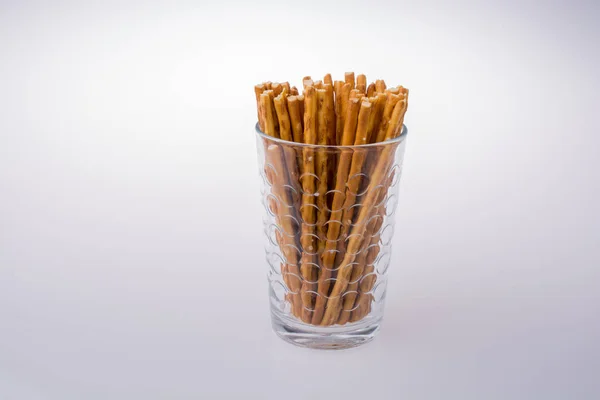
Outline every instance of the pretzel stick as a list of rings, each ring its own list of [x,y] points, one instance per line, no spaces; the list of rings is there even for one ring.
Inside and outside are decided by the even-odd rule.
[[[368,97],[372,97],[376,92],[376,90],[375,83],[371,83],[367,88],[366,93]]]
[[[397,136],[400,132],[402,126],[401,125],[406,109],[406,100],[401,100],[396,103],[391,118],[386,131],[385,140],[389,140]]]
[[[263,82],[263,86],[264,85],[266,90],[271,90],[272,86],[272,82],[270,81],[265,81],[267,82]]]
[[[376,92],[379,93],[384,93],[386,89],[386,85],[384,80],[376,80],[375,84],[376,86]]]
[[[374,106],[369,123],[369,129],[368,127],[369,135],[369,143],[373,143],[377,140],[377,135],[381,121],[386,103],[386,95],[382,93],[378,93],[373,101]]]
[[[268,90],[260,94],[261,114],[261,118],[264,123],[264,133],[270,136],[278,137],[278,133],[276,129],[275,123],[274,112],[274,107],[270,96],[267,92],[273,92]]]
[[[350,318],[352,322],[362,319],[370,310],[372,295],[370,292],[374,285],[376,280],[376,275],[372,274],[374,268],[373,264],[381,248],[379,243],[380,235],[378,234],[372,237],[366,262],[368,263],[363,275],[366,277],[360,282],[360,291]],[[388,131],[390,134],[385,136],[387,141],[398,136],[401,132],[402,123],[407,107],[407,103],[404,98],[396,104],[392,118],[390,122]],[[383,203],[378,214],[381,218],[376,220],[377,224],[372,227],[367,227],[367,233],[366,237],[372,236],[374,232],[378,232],[381,227],[386,210]],[[378,198],[376,204],[382,203],[387,193],[387,189],[391,185],[395,172],[389,176],[384,184],[385,189],[378,194]],[[344,302],[344,309],[348,310],[353,308],[349,304],[351,296],[348,299],[348,303]],[[354,282],[359,280],[360,276],[353,276],[350,281]],[[386,168],[391,166],[391,159],[389,164]],[[397,145],[394,145],[394,152]]]
[[[260,108],[260,95],[264,92],[265,88],[264,84],[259,84],[254,86],[257,106],[257,114],[260,130],[264,132],[264,123],[261,117]]]
[[[299,94],[298,89],[294,86],[292,86],[290,90],[290,93],[295,96],[297,96]]]
[[[341,141],[343,130],[342,102],[342,88],[345,82],[339,81],[335,81],[334,85],[335,101],[335,107],[336,123],[335,125],[336,129],[335,144],[337,145],[341,143]]]
[[[360,74],[357,76],[357,80],[356,89],[358,89],[361,93],[365,94],[367,87],[367,80],[365,75],[364,74]]]
[[[290,93],[290,89],[291,90],[289,82],[286,81],[281,84],[283,87],[287,92],[288,93]]]
[[[301,264],[301,271],[303,279],[301,293],[303,306],[302,315],[302,320],[307,323],[311,321],[312,313],[312,296],[310,292],[314,291],[315,272],[313,266],[315,257],[314,254],[317,249],[317,242],[314,238],[314,224],[316,223],[315,200],[314,194],[316,189],[314,176],[315,170],[314,149],[309,147],[303,148],[303,174],[302,183],[303,187],[302,204],[302,231],[301,242],[303,250]],[[305,143],[313,145],[317,143],[317,95],[313,86],[307,86],[305,91],[306,101],[304,119],[304,135]]]
[[[328,216],[327,200],[326,196],[328,183],[328,167],[327,154],[325,148],[318,148],[316,156],[316,161],[315,170],[316,174],[319,178],[319,183],[317,191],[317,198],[316,202],[318,215],[317,222],[318,249],[318,254],[322,254],[325,246]],[[328,137],[327,126],[327,116],[330,112],[326,108],[326,89],[317,89],[318,109],[318,145],[327,146]]]
[[[292,201],[283,187],[294,178],[286,176],[286,171],[281,146],[274,144],[268,145],[266,154],[267,162],[271,164],[276,174],[272,178],[274,183],[272,187],[275,197],[279,199],[279,203],[275,208],[275,214],[278,222],[278,226],[282,227],[283,233],[279,235],[280,245],[281,250],[287,263],[283,265],[282,274],[287,287],[292,291],[290,298],[293,309],[294,315],[301,315],[302,305],[300,295],[301,286],[300,279],[300,274],[298,268],[298,253],[294,250],[298,248],[298,244],[294,235],[290,235],[289,232],[293,232],[297,229],[293,222],[295,218],[292,207],[292,214],[289,214],[289,206],[286,213],[285,204],[292,204]],[[296,279],[292,278],[290,274],[295,275]]]
[[[323,89],[323,82],[320,80],[318,80],[314,82],[313,86],[317,89]]]
[[[368,251],[364,251],[359,254],[357,261],[357,265],[354,267],[348,288],[344,297],[343,309],[338,320],[338,324],[344,324],[351,318],[352,321],[361,320],[370,310],[370,301],[372,296],[368,293],[372,288],[376,279],[375,275],[371,275],[374,268],[372,264],[379,253],[379,234],[371,239]],[[398,136],[401,127],[404,114],[406,110],[406,100],[401,100],[395,106],[390,123],[389,122],[385,140],[389,140]],[[381,227],[385,211],[384,205],[380,205],[384,212],[379,211],[377,214],[380,218],[375,219],[375,225],[366,227],[365,241],[372,236],[374,232],[378,232]],[[384,199],[385,195],[393,177],[389,177],[383,187],[387,190],[382,190],[375,204],[381,203]],[[367,276],[361,284],[360,294],[357,300],[357,291],[362,275]]]
[[[355,77],[354,72],[346,72],[345,75],[345,82],[349,84],[350,84],[352,90],[353,89],[355,88]]]
[[[310,76],[307,76],[303,78],[303,86],[305,89],[309,86],[313,86],[314,84],[314,83]]]
[[[287,96],[287,103],[288,109],[291,125],[292,131],[293,141],[299,143],[303,143],[304,139],[302,121],[303,116],[300,109],[300,105],[297,96]]]
[[[332,86],[333,86],[333,84],[332,77],[330,73],[327,73],[324,77],[323,82],[325,83],[323,84],[328,84]]]
[[[286,90],[284,89],[281,94],[274,99],[274,105],[278,119],[280,130],[280,138],[287,141],[293,141],[290,118],[288,112],[286,98]]]
[[[273,82],[271,89],[273,92],[275,97],[279,95],[283,90],[283,86],[279,83],[275,82],[274,84]]]
[[[385,138],[387,132],[388,124],[393,112],[395,106],[400,99],[400,96],[389,93],[387,95],[386,102],[378,132],[376,142],[382,142]]]
[[[327,145],[336,145],[336,121],[335,110],[334,93],[332,85],[326,83],[324,86],[326,93],[324,104],[324,107],[326,111],[325,120],[327,135]],[[327,152],[328,188],[333,186],[333,184],[335,177],[336,163],[337,165],[336,154],[333,152]],[[324,193],[325,203],[326,207],[328,202],[327,194],[328,190]]]
[[[334,93],[333,88],[331,84],[325,84],[324,86],[326,93],[325,102],[324,106],[327,111],[325,118],[325,122],[327,127],[327,145],[336,145],[336,119],[334,101]]]
[[[337,123],[340,127],[340,130],[341,136],[337,138],[337,144],[340,145],[343,143],[343,136],[345,127],[345,123],[348,111],[348,105],[350,97],[351,85],[347,83],[342,85],[340,103],[340,117]]]
[[[321,257],[321,273],[319,277],[317,290],[319,295],[317,299],[312,320],[312,324],[317,325],[321,322],[329,289],[332,272],[335,261],[335,256],[338,237],[340,233],[342,213],[345,196],[345,188],[352,158],[352,151],[349,149],[342,149],[341,152],[336,175],[335,191],[332,203],[330,219],[328,223],[326,248]],[[348,101],[348,107],[341,145],[348,146],[352,145],[354,141],[360,104],[356,98]]]
[[[369,191],[365,194],[362,206],[357,217],[356,222],[349,237],[347,249],[337,276],[335,284],[329,298],[323,319],[320,325],[330,325],[336,322],[341,308],[341,296],[347,289],[352,273],[352,265],[360,248],[367,229],[367,221],[378,212],[375,206],[382,191]],[[372,175],[371,182],[380,182],[385,184],[385,175],[389,166],[391,166],[394,160],[394,154],[397,144],[383,147],[371,175]],[[392,119],[389,124],[397,128],[395,129],[389,128],[390,136],[386,136],[386,140],[394,139],[400,132],[397,127],[406,109],[406,102],[402,101],[397,106],[399,111],[393,113]],[[387,192],[387,186],[384,186],[384,192]]]
[[[348,177],[347,187],[345,191],[345,199],[343,209],[342,224],[346,232],[350,231],[354,209],[352,206],[355,202],[357,193],[360,186],[360,176],[367,153],[368,149],[354,149],[350,171]],[[368,101],[363,101],[361,104],[355,138],[354,145],[363,145],[368,142],[367,133],[369,117],[370,117],[372,106]],[[351,265],[340,264],[341,268],[352,269]],[[333,324],[337,321],[338,315],[334,315],[333,320],[329,324]],[[342,245],[342,251],[338,254],[338,258],[346,252]],[[338,280],[341,271],[338,271]],[[333,300],[330,295],[329,301]]]
[[[357,290],[359,293],[355,299],[355,303],[351,305],[344,303],[344,309],[348,310],[353,309],[350,316],[350,321],[354,322],[361,319],[370,312],[372,296],[370,292],[374,285],[377,277],[373,274],[374,268],[374,263],[378,255],[381,248],[379,242],[381,234],[373,235],[374,232],[379,232],[384,221],[385,209],[384,205],[381,204],[376,214],[380,218],[376,218],[374,224],[368,227],[368,233],[364,236],[367,238],[371,236],[370,242],[367,252],[366,250],[365,268],[362,275],[364,277],[354,276],[351,278],[352,282],[357,281]],[[382,190],[378,193],[377,204],[381,203],[387,193],[387,190]],[[383,187],[388,188],[393,178],[393,175],[386,180]]]

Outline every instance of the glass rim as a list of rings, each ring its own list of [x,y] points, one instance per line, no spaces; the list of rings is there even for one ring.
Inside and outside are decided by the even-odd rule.
[[[393,139],[384,141],[359,145],[324,145],[300,143],[285,140],[267,135],[261,131],[257,121],[255,128],[256,134],[260,137],[283,145],[305,147],[322,148],[339,149],[343,148],[347,149],[379,147],[384,147],[402,142],[406,137],[408,133],[408,129],[404,123],[401,132],[399,136]]]

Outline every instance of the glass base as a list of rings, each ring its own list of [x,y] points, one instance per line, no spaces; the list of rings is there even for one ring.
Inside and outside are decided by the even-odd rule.
[[[338,350],[356,347],[369,342],[376,336],[380,328],[380,319],[375,321],[371,318],[367,317],[364,321],[348,324],[342,326],[322,327],[306,324],[272,313],[272,325],[275,332],[280,338],[289,343],[302,347],[317,349]]]

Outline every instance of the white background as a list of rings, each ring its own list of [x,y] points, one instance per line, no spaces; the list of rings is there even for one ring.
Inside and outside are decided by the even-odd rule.
[[[383,399],[594,399],[599,398],[600,338],[600,205],[599,6],[593,2],[340,2],[173,2],[30,3],[5,0],[0,3],[0,399]],[[252,85],[264,80],[289,80],[298,86],[302,76],[332,73],[339,79],[349,69],[410,88],[409,129],[384,327],[375,341],[361,348],[340,352],[321,352],[296,348],[276,338],[270,329],[253,125],[256,119]]]

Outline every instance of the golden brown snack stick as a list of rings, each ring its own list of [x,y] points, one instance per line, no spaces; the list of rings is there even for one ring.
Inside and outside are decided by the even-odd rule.
[[[279,137],[279,127],[278,120],[274,106],[274,100],[275,96],[273,90],[265,90],[263,93],[268,95],[270,99],[271,107],[271,112],[274,123],[275,129],[276,134],[275,137]]]
[[[261,118],[264,122],[264,133],[270,136],[279,137],[276,127],[274,113],[275,113],[273,103],[271,98],[269,94],[265,91],[260,95],[261,113]]]
[[[314,84],[314,83],[310,76],[307,76],[303,78],[303,86],[305,89],[309,86],[313,86]]]
[[[337,240],[339,236],[341,227],[340,223],[343,213],[342,209],[345,197],[347,179],[351,164],[352,156],[352,150],[344,148],[341,152],[336,175],[335,190],[331,208],[330,218],[329,221],[335,222],[328,225],[326,246],[321,258],[321,272],[319,276],[317,291],[319,295],[317,298],[312,319],[312,324],[316,325],[320,324],[324,311],[330,284],[330,280],[336,256]],[[347,114],[345,120],[344,132],[342,138],[342,145],[348,146],[354,144],[358,116],[360,107],[360,102],[356,99],[352,99],[348,101]]]
[[[345,75],[345,82],[350,84],[351,85],[351,89],[354,89],[355,87],[355,77],[354,72],[346,72]]]
[[[327,73],[324,77],[323,82],[325,83],[323,84],[328,84],[332,86],[333,86],[333,84],[332,77],[330,73]]]
[[[334,85],[335,101],[336,130],[335,141],[336,145],[340,143],[343,131],[342,104],[342,88],[345,82],[339,81],[335,81]]]
[[[399,93],[400,95],[400,91],[398,87],[394,87],[386,89],[386,93],[387,92],[398,95]]]
[[[276,112],[278,120],[279,126],[279,130],[280,138],[287,141],[293,141],[292,131],[291,126],[290,118],[288,112],[286,98],[286,90],[284,89],[281,94],[274,99],[274,105]]]
[[[303,128],[303,116],[300,109],[300,104],[297,97],[292,95],[287,97],[287,102],[288,110],[290,118],[292,133],[293,141],[299,143],[303,143],[304,139]]]
[[[383,114],[386,100],[386,95],[382,93],[378,93],[372,102],[374,106],[369,120],[368,133],[368,143],[374,143],[376,140],[380,122]]]
[[[340,136],[336,138],[338,145],[341,145],[344,131],[345,122],[347,115],[348,109],[348,105],[350,97],[351,86],[349,83],[345,83],[342,87],[341,94],[340,118],[338,124],[339,122],[340,127],[336,133],[336,137],[339,132]]]
[[[290,89],[291,90],[289,82],[286,81],[281,84],[283,88],[288,92],[286,93],[290,93]]]
[[[299,94],[298,89],[294,86],[292,86],[290,90],[290,93],[293,95],[297,96]]]
[[[367,88],[366,93],[368,97],[373,97],[376,92],[375,83],[371,83]]]
[[[259,124],[260,129],[263,133],[264,131],[264,122],[261,117],[260,107],[260,95],[264,92],[265,88],[264,84],[259,84],[254,86],[257,108],[257,116]]]
[[[276,216],[278,224],[284,232],[293,232],[295,228],[292,219],[287,216],[289,210],[285,210],[284,204],[291,204],[291,200],[283,186],[290,183],[294,177],[290,177],[285,174],[286,170],[283,152],[281,146],[274,144],[269,144],[266,150],[266,162],[272,165],[275,171],[279,172],[273,176],[274,184],[272,188],[274,196],[281,200],[275,207],[274,212]],[[286,284],[291,291],[290,296],[294,315],[301,316],[302,304],[300,294],[301,289],[300,274],[298,267],[298,253],[293,249],[299,245],[293,236],[282,234],[280,236],[281,240],[280,247],[285,259],[288,263],[284,265],[283,271]],[[294,274],[299,278],[292,278],[286,273]]]
[[[310,292],[314,291],[314,285],[312,282],[316,281],[316,271],[314,267],[315,253],[317,252],[318,244],[314,236],[315,232],[314,225],[316,223],[315,200],[316,183],[314,178],[315,170],[315,153],[314,148],[307,147],[303,149],[303,174],[302,183],[303,187],[302,204],[302,216],[301,241],[302,247],[301,272],[303,280],[301,295],[303,305],[302,318],[303,322],[310,322],[312,317],[312,295]],[[318,103],[317,94],[313,86],[306,86],[305,91],[304,138],[306,144],[317,144]]]
[[[325,84],[324,87],[326,93],[325,102],[324,108],[327,110],[326,115],[327,137],[327,145],[336,145],[336,122],[334,94],[333,88],[331,84]]]
[[[303,121],[303,130],[304,128],[304,117],[305,105],[305,101],[304,94],[298,94],[297,97],[299,104],[302,117]]]
[[[337,321],[342,305],[342,295],[347,289],[353,269],[351,267],[360,249],[368,220],[375,212],[375,203],[377,195],[377,191],[369,191],[365,194],[362,205],[359,211],[353,228],[348,238],[347,248],[344,256],[341,262],[334,286],[330,293],[325,312],[322,319],[321,324],[325,326],[333,324]],[[370,182],[383,183],[385,178],[384,174],[387,172],[386,167],[393,156],[394,146],[390,146],[383,149],[375,167]]]
[[[323,89],[323,82],[320,80],[318,80],[314,82],[313,86],[317,89]]]
[[[367,80],[365,75],[364,74],[361,74],[357,75],[357,80],[356,89],[358,89],[361,93],[365,94],[366,93],[367,85]]]
[[[389,140],[392,138],[397,137],[402,127],[401,125],[406,109],[406,102],[403,100],[399,100],[396,104],[389,122],[386,133],[385,140]]]
[[[270,81],[265,81],[267,82],[263,82],[263,86],[264,85],[266,90],[271,90],[272,88],[272,82]]]
[[[326,239],[327,223],[329,215],[326,196],[328,184],[328,168],[327,153],[324,148],[318,148],[316,155],[315,171],[320,180],[317,189],[318,195],[316,201],[318,215],[317,220],[316,233],[319,238],[318,243],[318,253],[321,254],[324,250]],[[323,146],[327,145],[328,138],[327,125],[327,116],[329,112],[326,107],[326,101],[327,93],[325,89],[317,89],[318,109],[318,144]]]
[[[379,93],[384,93],[386,89],[386,85],[384,80],[379,80],[379,79],[375,81],[376,88],[376,92]]]
[[[343,210],[342,222],[343,228],[346,232],[350,231],[354,212],[354,206],[361,183],[360,175],[362,172],[366,157],[369,149],[363,148],[358,148],[354,150],[350,171],[348,175],[348,179]],[[355,137],[354,145],[362,145],[368,143],[368,124],[372,110],[372,104],[367,101],[363,101],[361,105]],[[338,249],[341,252],[337,254],[342,257],[346,251],[343,241],[340,241]],[[336,322],[339,316],[333,316],[334,320],[331,324]],[[351,266],[348,268],[357,268],[357,266],[353,267]]]
[[[343,296],[343,304],[337,324],[344,325],[350,319],[358,294],[358,284],[365,271],[366,261],[368,251],[363,251],[356,257],[356,264],[353,269],[349,284],[345,294]]]
[[[389,122],[393,112],[394,108],[400,99],[400,96],[391,93],[387,93],[386,98],[386,102],[382,116],[378,132],[376,139],[376,142],[381,142],[385,140],[386,135]]]
[[[274,95],[274,97],[278,96],[283,90],[283,86],[279,83],[276,82],[272,84],[271,90],[273,91]]]

